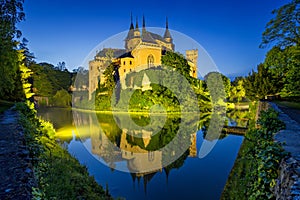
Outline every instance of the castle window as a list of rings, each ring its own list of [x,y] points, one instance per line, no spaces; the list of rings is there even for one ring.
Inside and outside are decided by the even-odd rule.
[[[130,61],[130,65],[132,65],[132,61]]]
[[[147,59],[148,68],[153,67],[154,62],[154,58],[153,55],[150,54]]]
[[[124,74],[126,71],[126,69],[124,69]]]
[[[127,64],[125,63],[127,62],[123,61],[123,65]]]
[[[130,73],[132,70],[133,69],[130,69]]]

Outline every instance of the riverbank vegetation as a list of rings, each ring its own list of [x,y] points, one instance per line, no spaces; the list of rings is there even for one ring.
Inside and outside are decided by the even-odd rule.
[[[87,171],[87,168],[83,166],[54,140],[55,130],[51,124],[36,117],[36,112],[33,108],[33,104],[28,102],[26,103],[18,103],[16,108],[20,113],[20,123],[24,128],[26,139],[26,143],[30,153],[30,157],[32,161],[35,176],[37,184],[32,193],[35,199],[94,199],[111,199],[110,195],[101,186],[97,184],[93,177],[90,177]]]
[[[272,189],[275,185],[278,173],[279,164],[286,154],[279,143],[276,143],[273,139],[274,134],[284,127],[284,123],[278,119],[278,113],[271,108],[261,112],[260,117],[257,123],[260,125],[260,128],[255,128],[255,117],[256,109],[252,109],[252,118],[249,129],[245,136],[245,139],[241,147],[238,155],[223,192],[221,199],[240,199],[238,200],[247,199],[273,199],[274,197]]]
[[[89,176],[85,167],[80,166],[80,164],[55,142],[53,126],[37,118],[33,105],[26,100],[36,101],[41,105],[71,107],[71,93],[76,100],[72,106],[77,108],[106,111],[112,110],[112,106],[120,111],[143,112],[148,111],[154,105],[160,104],[170,112],[179,112],[191,105],[197,105],[201,112],[211,114],[212,108],[216,105],[224,107],[230,102],[240,104],[249,100],[255,101],[269,97],[299,102],[300,92],[300,61],[299,0],[293,0],[289,3],[274,11],[275,17],[267,25],[263,37],[262,46],[271,45],[271,49],[267,53],[264,61],[245,77],[238,77],[232,82],[225,76],[218,72],[212,72],[206,75],[203,81],[190,77],[189,72],[190,67],[183,55],[173,52],[168,52],[162,58],[162,64],[173,67],[169,72],[176,71],[188,81],[184,88],[180,78],[168,79],[163,78],[163,72],[157,78],[150,69],[145,72],[149,78],[156,79],[157,83],[152,83],[148,86],[152,89],[134,88],[133,82],[140,85],[145,73],[134,72],[128,75],[125,82],[129,88],[121,89],[117,84],[118,80],[113,74],[118,74],[115,66],[109,65],[104,73],[106,80],[95,92],[92,99],[88,99],[87,82],[74,82],[76,74],[68,72],[63,61],[56,66],[48,63],[35,63],[33,55],[26,46],[28,42],[25,38],[21,39],[21,31],[17,29],[16,24],[24,20],[23,4],[22,0],[4,1],[0,11],[0,36],[1,40],[0,51],[0,84],[1,112],[11,106],[11,102],[25,101],[28,103],[19,103],[17,107],[21,114],[20,122],[25,130],[37,181],[37,187],[33,189],[34,197],[39,198],[66,198],[73,199],[80,198],[85,199],[110,198],[108,194]],[[246,135],[238,157],[223,195],[224,199],[269,199],[273,197],[271,190],[275,180],[280,159],[285,155],[279,145],[273,141],[273,134],[284,126],[277,118],[277,112],[270,110],[261,113],[259,123],[262,127],[258,129],[251,128]],[[179,100],[194,92],[196,98],[190,98],[184,104]],[[81,80],[88,80],[87,72],[81,68],[82,74],[86,77]],[[138,140],[132,140],[131,142],[142,146],[142,142]],[[249,126],[254,127],[256,121],[250,121]],[[173,92],[172,87],[180,91],[177,95]],[[294,106],[299,107],[298,103],[288,103]],[[72,87],[78,90],[72,94]],[[253,104],[250,102],[250,109],[254,109]],[[157,112],[161,111],[161,107],[157,107]],[[187,90],[187,86],[191,88],[192,92]],[[255,114],[250,119],[255,120]],[[200,126],[205,120],[200,121]],[[170,84],[170,87],[162,86]]]
[[[23,0],[17,0],[15,1],[7,1],[1,2],[0,11],[0,36],[1,40],[0,51],[0,86],[1,110],[6,109],[12,105],[12,102],[17,102],[15,108],[20,113],[19,122],[22,126],[25,137],[25,144],[29,151],[29,155],[31,166],[28,166],[33,170],[36,187],[32,188],[32,194],[34,199],[110,199],[110,195],[101,186],[97,184],[93,177],[88,176],[87,168],[83,166],[54,140],[55,132],[51,124],[38,118],[34,109],[34,104],[28,100],[33,101],[33,91],[40,95],[50,94],[58,100],[65,99],[60,97],[67,95],[64,91],[70,86],[69,78],[65,78],[69,73],[52,69],[42,73],[42,70],[47,70],[49,67],[42,68],[33,61],[33,54],[29,52],[26,46],[27,41],[24,37],[20,43],[21,31],[16,28],[16,24],[24,20],[23,4]]]

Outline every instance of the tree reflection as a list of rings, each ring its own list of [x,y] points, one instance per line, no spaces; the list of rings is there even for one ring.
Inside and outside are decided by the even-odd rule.
[[[61,138],[61,140],[69,143],[74,140],[89,141],[92,154],[107,165],[112,171],[118,168],[119,163],[125,163],[128,171],[131,172],[133,179],[143,179],[145,188],[147,184],[157,172],[165,172],[167,176],[172,169],[180,169],[188,157],[193,158],[198,156],[197,139],[197,133],[203,133],[203,139],[210,141],[214,141],[226,137],[226,134],[220,134],[224,125],[247,126],[247,111],[236,110],[232,110],[226,113],[215,111],[213,112],[201,113],[201,115],[196,117],[192,114],[174,115],[168,115],[164,124],[157,133],[148,124],[160,126],[163,117],[159,115],[152,116],[146,115],[130,115],[134,123],[138,124],[140,128],[138,129],[124,120],[124,115],[120,114],[116,115],[108,114],[94,114],[85,112],[73,111],[73,116],[69,114],[63,115],[67,121],[74,120],[73,121],[67,131],[78,130],[76,134],[66,138]],[[73,123],[82,126],[76,128]],[[53,116],[57,117],[57,113]]]

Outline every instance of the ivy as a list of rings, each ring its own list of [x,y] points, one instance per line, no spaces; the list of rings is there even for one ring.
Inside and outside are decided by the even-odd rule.
[[[274,134],[285,127],[284,123],[278,119],[278,113],[273,109],[269,109],[261,112],[258,122],[261,126],[261,128],[252,130],[247,133],[246,139],[252,143],[251,148],[248,149],[247,158],[252,161],[251,164],[253,166],[253,170],[247,173],[248,179],[250,180],[248,190],[249,200],[263,199],[274,199],[272,188],[275,186],[278,175],[278,169],[281,161],[287,154],[282,148],[280,144],[276,142],[274,142],[273,138]]]

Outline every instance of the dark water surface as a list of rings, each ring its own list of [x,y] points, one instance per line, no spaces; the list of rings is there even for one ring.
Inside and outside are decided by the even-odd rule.
[[[40,109],[38,113],[41,117],[52,122],[57,130],[57,136],[70,153],[76,157],[82,164],[86,165],[91,175],[95,177],[96,181],[105,188],[108,186],[109,191],[113,197],[121,197],[129,199],[219,199],[244,137],[233,135],[218,135],[207,131],[210,122],[209,117],[201,117],[199,121],[187,120],[175,116],[164,119],[159,116],[155,116],[150,120],[149,116],[131,116],[135,123],[146,128],[138,129],[130,125],[122,115],[113,117],[113,115],[78,112],[73,113],[69,110],[53,108],[49,109]],[[217,142],[205,158],[199,158],[199,151],[206,135],[211,133],[208,143]],[[186,141],[179,140],[174,143],[178,148],[174,149],[167,147],[175,137],[184,122],[188,125],[184,129]],[[157,130],[147,127],[150,123],[151,127],[157,125],[162,130],[156,134],[152,134]],[[225,124],[230,125],[244,123],[227,119]],[[173,162],[165,162],[172,157],[179,157]],[[164,148],[168,150],[162,152]]]

